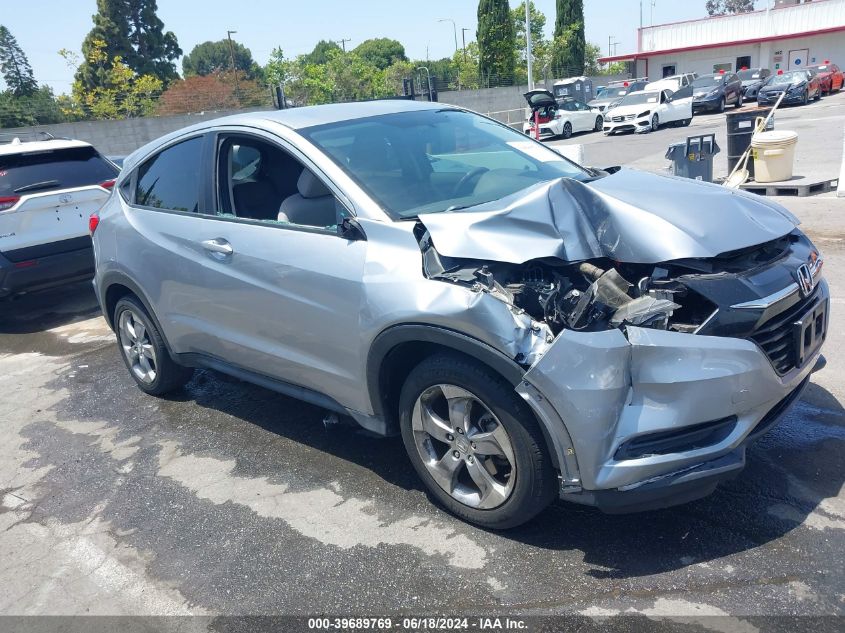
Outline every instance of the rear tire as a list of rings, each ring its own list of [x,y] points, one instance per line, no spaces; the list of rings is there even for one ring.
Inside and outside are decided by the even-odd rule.
[[[410,460],[432,497],[449,511],[466,521],[490,529],[508,529],[529,521],[550,504],[557,494],[557,477],[541,431],[531,411],[508,382],[484,365],[462,355],[445,353],[428,357],[410,372],[401,391],[399,405],[401,434]]]
[[[115,306],[113,321],[121,354],[128,371],[139,388],[147,394],[159,396],[169,393],[185,385],[193,377],[194,370],[177,364],[173,361],[161,335],[143,305],[133,296],[127,296],[120,299]]]
[[[692,121],[692,118],[686,118],[688,119],[683,119],[681,122],[681,126],[685,127],[690,125]]]
[[[570,123],[566,122],[563,127],[562,136],[565,139],[569,139],[572,135],[572,127]]]

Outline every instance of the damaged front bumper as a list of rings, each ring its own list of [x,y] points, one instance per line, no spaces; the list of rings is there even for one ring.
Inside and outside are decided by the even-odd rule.
[[[738,473],[743,468],[747,443],[770,428],[798,398],[821,357],[818,346],[804,358],[802,365],[780,376],[762,349],[750,340],[631,327],[595,332],[563,331],[526,373],[517,391],[533,409],[552,441],[561,475],[561,498],[597,506],[609,512],[639,511],[686,502],[710,494],[719,482]],[[819,290],[824,305],[829,304],[829,291],[822,280]]]

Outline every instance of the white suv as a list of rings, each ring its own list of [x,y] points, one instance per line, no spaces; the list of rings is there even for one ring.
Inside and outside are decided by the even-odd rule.
[[[74,140],[61,140],[45,135],[48,140],[25,142],[16,137],[6,144],[0,144],[0,299],[31,291],[93,277],[94,263],[88,227],[89,217],[100,208],[108,198],[119,170],[116,165],[101,155],[89,144]]]

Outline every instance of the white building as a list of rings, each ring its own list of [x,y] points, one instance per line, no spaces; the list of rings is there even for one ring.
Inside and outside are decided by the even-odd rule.
[[[829,61],[845,68],[845,0],[807,0],[799,5],[796,0],[784,0],[771,9],[733,15],[719,16],[641,28],[638,32],[638,52],[602,58],[602,62],[626,61],[635,63],[634,76],[656,78],[683,72],[712,73],[723,69],[727,72],[758,67],[788,70]]]

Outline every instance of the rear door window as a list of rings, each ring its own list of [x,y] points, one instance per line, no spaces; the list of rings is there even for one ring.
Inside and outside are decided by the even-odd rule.
[[[138,170],[135,198],[135,205],[178,211],[198,213],[200,205],[200,191],[202,179],[202,165],[203,137],[195,137],[167,148],[142,164]]]
[[[117,167],[102,157],[93,147],[78,147],[0,156],[0,196],[24,195],[30,193],[103,184],[114,179],[118,173]]]

